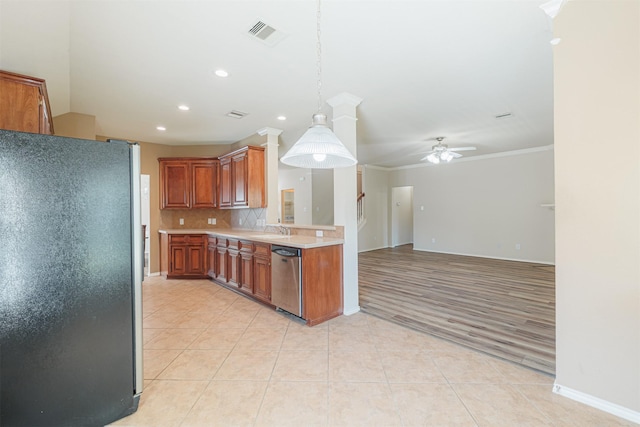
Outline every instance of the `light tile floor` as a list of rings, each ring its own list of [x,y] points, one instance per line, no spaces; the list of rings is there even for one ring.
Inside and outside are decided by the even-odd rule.
[[[311,328],[291,317],[274,311],[207,280],[167,280],[156,277],[146,279],[143,286],[144,322],[144,367],[145,387],[137,413],[112,424],[118,426],[400,426],[617,426],[634,424],[551,393],[554,378],[361,313],[340,317]]]

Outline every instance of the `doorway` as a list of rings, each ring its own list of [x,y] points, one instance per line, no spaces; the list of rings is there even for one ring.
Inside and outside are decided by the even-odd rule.
[[[392,194],[391,219],[391,247],[395,247],[401,245],[413,243],[413,186],[404,186],[402,187],[392,187]]]

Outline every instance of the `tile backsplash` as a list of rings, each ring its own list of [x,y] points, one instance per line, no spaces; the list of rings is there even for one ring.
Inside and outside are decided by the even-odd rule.
[[[232,229],[242,229],[262,231],[266,228],[266,208],[256,208],[254,209],[237,209],[231,211],[231,219],[230,224]]]
[[[161,226],[158,228],[165,229],[202,229],[231,228],[231,213],[229,210],[213,209],[164,209],[160,211]],[[216,218],[216,225],[208,224],[208,218]],[[180,226],[180,218],[184,219],[184,224]]]

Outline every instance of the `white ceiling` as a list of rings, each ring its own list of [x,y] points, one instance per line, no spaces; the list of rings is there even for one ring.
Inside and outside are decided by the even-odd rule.
[[[282,129],[280,156],[304,133],[317,107],[316,74],[316,2],[311,0],[271,1],[216,0],[204,1],[74,1],[69,2],[70,18],[60,30],[68,32],[69,62],[70,111],[96,115],[97,134],[165,144],[227,144],[249,137],[264,126]],[[364,98],[358,109],[357,157],[360,163],[391,167],[419,163],[439,135],[452,147],[474,145],[478,151],[464,152],[464,157],[553,145],[552,28],[551,21],[538,6],[544,1],[513,0],[509,1],[393,1],[323,0],[322,9],[323,99],[345,92]],[[287,35],[274,47],[247,36],[248,29],[259,19]],[[249,114],[238,120],[224,115],[233,109]],[[231,74],[223,80],[212,73],[222,67]],[[185,103],[192,108],[187,112],[179,111],[176,106]],[[495,119],[495,115],[511,112],[511,118]],[[330,117],[332,108],[325,104],[323,109]],[[166,132],[156,131],[158,125],[166,126]],[[277,120],[278,114],[288,117],[286,121]],[[21,38],[11,43],[31,43]]]

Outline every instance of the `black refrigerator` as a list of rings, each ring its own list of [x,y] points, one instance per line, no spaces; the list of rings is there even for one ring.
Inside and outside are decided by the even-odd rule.
[[[102,426],[136,411],[142,389],[142,313],[143,241],[140,211],[140,151],[138,145],[122,141],[103,142],[0,130],[0,426]]]

